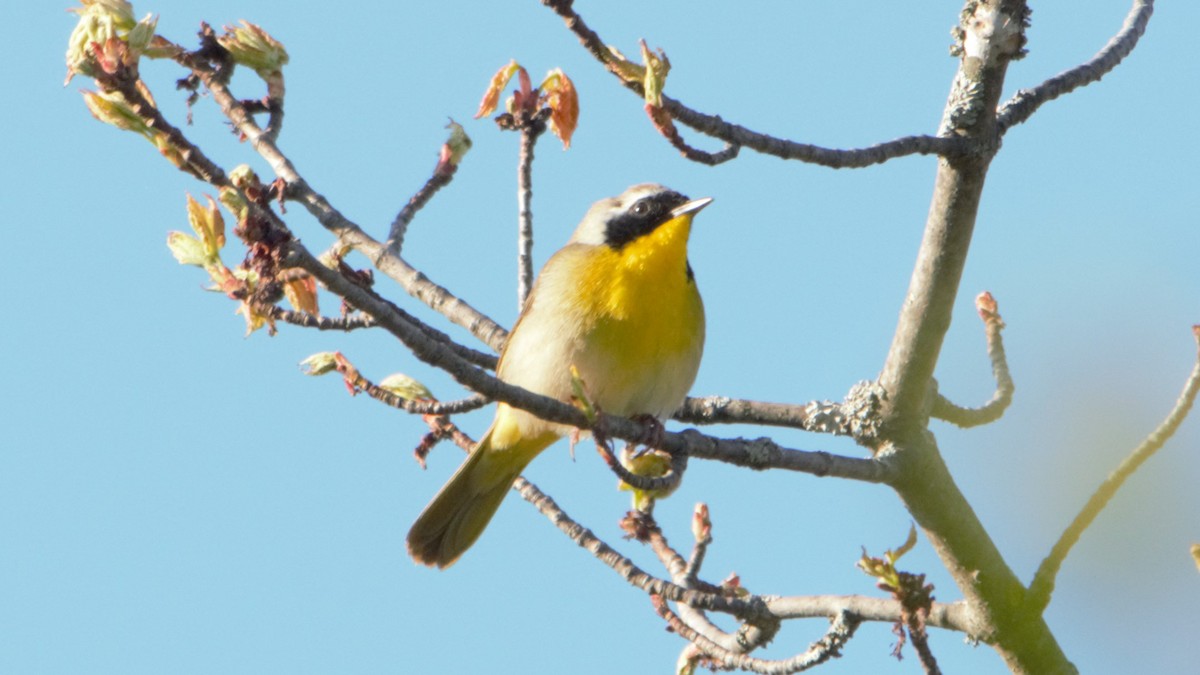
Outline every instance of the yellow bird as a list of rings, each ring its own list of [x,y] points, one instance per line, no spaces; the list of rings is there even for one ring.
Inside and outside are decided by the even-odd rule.
[[[697,374],[705,336],[704,309],[687,256],[687,244],[694,215],[713,200],[707,198],[692,200],[660,185],[640,183],[617,197],[600,200],[590,208],[566,246],[553,255],[543,268],[502,353],[496,370],[499,380],[566,402],[572,397],[570,366],[576,366],[590,399],[605,412],[622,416],[651,415],[661,420],[671,415],[682,403]],[[407,537],[407,550],[418,563],[444,568],[454,563],[480,536],[519,474],[536,456],[571,428],[541,420],[530,413],[499,403],[493,423],[466,460],[416,520]]]

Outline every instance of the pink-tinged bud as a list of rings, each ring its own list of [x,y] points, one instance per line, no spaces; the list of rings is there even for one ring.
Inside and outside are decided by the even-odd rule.
[[[707,505],[701,502],[696,504],[693,515],[692,524],[692,532],[695,540],[698,542],[708,541],[711,537],[711,522]]]
[[[450,129],[450,134],[440,151],[438,163],[435,172],[440,173],[452,173],[472,146],[472,142],[461,125],[451,119],[446,128]]]

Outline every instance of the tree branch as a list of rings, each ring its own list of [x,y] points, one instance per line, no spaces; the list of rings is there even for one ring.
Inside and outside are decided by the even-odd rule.
[[[306,270],[329,289],[355,307],[375,317],[379,324],[403,342],[417,358],[445,371],[463,385],[491,399],[505,402],[548,421],[586,429],[593,426],[580,410],[566,403],[519,388],[496,379],[465,360],[444,343],[429,336],[404,312],[368,289],[359,286],[322,264],[300,245],[293,245],[287,264]],[[756,469],[780,468],[823,476],[835,476],[876,483],[888,481],[894,472],[887,463],[871,459],[850,458],[826,453],[783,448],[766,437],[752,441],[708,437],[694,430],[679,433],[663,432],[658,448],[672,454],[685,454],[691,457],[713,459]],[[601,413],[599,422],[609,435],[629,441],[639,442],[646,437],[647,425],[629,419]]]
[[[786,660],[773,660],[761,659],[728,650],[702,635],[680,619],[668,606],[664,598],[653,594],[652,601],[657,613],[666,620],[670,628],[695,645],[720,666],[727,669],[735,668],[765,675],[788,675],[810,669],[840,655],[840,650],[852,637],[860,622],[849,613],[843,613],[834,618],[826,634],[806,651]]]
[[[1186,382],[1182,392],[1170,412],[1160,425],[1117,467],[1099,487],[1057,541],[1049,554],[1041,563],[1031,583],[1027,602],[1031,611],[1040,614],[1048,604],[1054,589],[1057,573],[1071,549],[1128,478],[1162,447],[1171,437],[1185,418],[1193,405],[1200,387],[1200,351],[1196,363]],[[1200,347],[1200,325],[1193,327],[1193,331]]]
[[[518,310],[523,309],[534,282],[534,274],[532,258],[533,237],[532,190],[532,166],[536,141],[545,130],[545,123],[537,120],[529,120],[521,126],[518,173]]]
[[[400,210],[390,226],[385,249],[392,255],[399,258],[408,226],[417,213],[428,203],[437,192],[451,182],[457,169],[457,165],[449,162],[439,162],[431,176],[419,190],[408,201]]]
[[[1114,69],[1135,47],[1145,31],[1153,11],[1153,0],[1135,0],[1119,32],[1089,61],[1053,77],[1031,89],[1021,89],[998,109],[997,128],[1000,134],[1004,134],[1012,127],[1028,120],[1036,110],[1044,104],[1076,89],[1100,80],[1103,76]]]
[[[588,529],[573,520],[549,497],[523,478],[518,478],[514,483],[514,487],[526,501],[530,502],[560,530],[578,545],[615,571],[631,585],[648,593],[703,609],[722,612],[746,619],[769,619],[763,603],[725,597],[712,593],[690,590],[648,574],[597,537]]]
[[[723,120],[719,117],[695,111],[676,100],[664,95],[662,99],[662,109],[672,118],[702,133],[724,141],[729,145],[721,154],[736,155],[735,147],[744,146],[765,154],[783,159],[796,160],[834,168],[861,168],[899,157],[915,154],[935,154],[947,157],[961,156],[968,151],[969,145],[962,139],[946,136],[913,135],[859,149],[845,150],[826,148],[773,137]],[[610,71],[629,89],[639,96],[645,96],[641,83],[623,77],[617,68],[615,58],[604,42],[573,9],[571,0],[542,0],[543,4],[559,15],[589,53]]]
[[[802,429],[811,432],[850,436],[864,446],[873,447],[877,444],[879,412],[887,393],[876,383],[863,381],[854,385],[842,403],[815,401],[801,405],[763,402],[717,396],[686,399],[683,406],[673,414],[673,419],[692,424],[749,423]]]
[[[1029,11],[1024,0],[967,0],[957,32],[960,61],[938,133],[967,139],[977,153],[940,159],[926,227],[898,324],[879,382],[889,392],[883,408],[881,454],[892,455],[898,475],[891,484],[932,545],[973,611],[970,634],[989,642],[1013,672],[1068,673],[1075,671],[1043,619],[1024,612],[1025,590],[950,475],[927,424],[932,405],[932,377],[950,321],[975,224],[987,170],[998,147],[995,114],[1009,62],[1022,54]]]
[[[348,332],[359,329],[375,327],[377,323],[374,318],[368,315],[359,315],[343,317],[330,317],[314,315],[304,311],[290,310],[274,305],[259,310],[274,320],[281,321],[301,327],[312,328],[322,331],[330,331],[334,330]]]
[[[341,240],[369,258],[376,268],[394,280],[411,295],[466,329],[498,352],[501,348],[507,332],[492,320],[442,287],[434,283],[398,256],[390,253],[385,245],[372,238],[335,208],[303,179],[289,160],[257,124],[212,68],[192,54],[184,52],[175,58],[195,74],[207,87],[223,112],[257,152],[287,184],[286,197],[300,202],[325,227]],[[205,24],[201,34],[202,40],[213,40],[212,29]]]

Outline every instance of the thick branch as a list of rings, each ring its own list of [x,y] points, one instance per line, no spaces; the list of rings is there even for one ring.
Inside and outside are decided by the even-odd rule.
[[[1031,610],[1040,614],[1047,605],[1054,590],[1057,573],[1071,549],[1128,478],[1146,461],[1158,451],[1175,432],[1187,415],[1193,405],[1200,387],[1200,353],[1197,353],[1197,362],[1188,378],[1182,391],[1173,408],[1163,421],[1104,481],[1060,537],[1049,554],[1041,563],[1030,586],[1028,601]],[[1200,344],[1200,326],[1194,326],[1193,331]]]
[[[673,419],[694,424],[749,423],[796,428],[811,432],[850,436],[864,446],[873,447],[877,444],[879,410],[887,393],[875,383],[863,381],[854,385],[843,402],[815,401],[801,405],[763,402],[717,396],[686,399],[683,406],[673,414]]]
[[[1121,29],[1093,58],[1086,62],[1051,78],[1031,89],[1022,89],[1002,105],[998,111],[997,128],[1002,135],[1008,129],[1029,119],[1036,110],[1044,104],[1076,89],[1100,80],[1103,76],[1114,69],[1134,48],[1145,31],[1153,11],[1153,0],[1134,0]]]
[[[773,615],[782,620],[806,618],[831,617],[842,611],[848,612],[861,620],[891,623],[901,620],[903,609],[898,601],[892,598],[885,598],[854,595],[813,595],[770,598],[766,600],[767,605]],[[969,606],[964,601],[952,603],[933,603],[926,621],[928,625],[944,629],[962,632],[973,638],[978,637],[970,631],[974,623]]]
[[[301,246],[293,246],[288,265],[303,268],[333,292],[355,307],[375,317],[379,324],[402,341],[417,358],[444,370],[463,385],[483,395],[531,412],[544,420],[586,429],[592,426],[581,411],[571,405],[505,383],[480,370],[456,354],[448,345],[429,336],[398,308],[367,289],[353,283],[322,264]],[[784,448],[766,438],[753,440],[709,438],[693,429],[680,433],[663,433],[657,447],[671,454],[685,454],[691,457],[717,460],[757,469],[780,468],[826,476],[835,476],[877,483],[887,481],[893,472],[888,464],[876,460],[845,457],[823,452],[804,451]],[[608,435],[630,441],[639,442],[647,436],[647,426],[626,418],[602,414],[602,423]]]
[[[961,21],[960,66],[953,82],[939,134],[969,139],[978,154],[940,158],[933,197],[914,271],[880,381],[888,393],[883,410],[883,452],[893,454],[898,476],[891,484],[925,533],[973,611],[970,633],[990,643],[1015,673],[1070,673],[1075,671],[1042,618],[1023,611],[1024,589],[948,472],[933,435],[926,430],[932,403],[932,377],[951,318],[972,236],[987,171],[996,147],[995,111],[1010,60],[1022,52],[1028,9],[1024,0],[968,0]]]

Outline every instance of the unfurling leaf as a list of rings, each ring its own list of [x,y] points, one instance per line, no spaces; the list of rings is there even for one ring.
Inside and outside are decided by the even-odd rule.
[[[661,96],[670,67],[670,62],[662,48],[653,53],[648,47],[644,39],[640,43],[643,61],[646,67],[644,77],[642,82],[644,90],[644,98],[647,104],[660,108],[662,104]]]
[[[288,63],[289,57],[284,46],[257,25],[241,20],[241,27],[225,27],[226,34],[218,38],[218,42],[229,52],[235,62],[253,69],[264,79],[278,76],[283,66]]]
[[[124,42],[137,25],[134,19],[132,5],[124,0],[82,0],[83,7],[71,10],[79,15],[80,19],[69,38],[66,60],[68,72],[64,86],[77,74],[93,77],[100,73],[95,52],[95,45],[103,46],[113,41]],[[129,57],[136,61],[137,52]],[[142,37],[139,32],[138,40],[140,44]]]
[[[408,400],[435,400],[434,396],[423,383],[403,373],[395,373],[384,378],[378,383],[379,387]]]
[[[216,259],[225,244],[225,227],[224,220],[216,203],[211,197],[206,195],[207,207],[202,206],[188,193],[187,198],[187,209],[189,222],[192,228],[204,245],[205,253],[212,259]]]
[[[317,287],[316,279],[306,274],[298,278],[290,279],[283,284],[283,291],[289,303],[296,310],[306,312],[315,316],[319,314]]]
[[[339,353],[337,352],[321,352],[310,355],[299,363],[301,370],[305,375],[314,376],[323,375],[333,371],[337,370]]]
[[[900,588],[902,573],[896,570],[895,563],[915,546],[917,539],[917,534],[915,526],[910,525],[910,530],[905,543],[895,550],[886,550],[882,558],[869,557],[864,546],[862,556],[857,565],[867,574],[878,579],[880,583],[892,588]]]
[[[276,332],[274,318],[267,314],[260,311],[258,306],[244,300],[240,305],[236,313],[244,316],[246,321],[247,329],[245,335],[247,336],[264,327],[268,327],[268,333],[273,336]]]
[[[91,113],[97,120],[114,126],[120,129],[139,133],[153,141],[155,133],[142,117],[137,114],[119,91],[103,92],[86,91],[82,92],[86,105]]]
[[[508,64],[499,69],[493,76],[486,90],[474,118],[478,119],[491,114],[497,108],[501,95],[511,79],[522,68],[515,60],[511,60]]]
[[[453,172],[471,147],[473,143],[461,125],[451,119],[445,128],[450,129],[450,135],[441,148],[438,164],[435,171],[439,173]]]
[[[352,396],[360,392],[359,383],[361,376],[355,367],[339,352],[321,352],[312,355],[300,362],[301,369],[304,374],[313,376],[326,374],[330,372],[336,371],[342,374],[345,385]]]
[[[171,252],[180,264],[204,267],[208,262],[203,243],[194,237],[177,231],[173,231],[168,234],[167,244]]]
[[[549,72],[539,88],[543,93],[545,104],[551,111],[549,126],[550,130],[563,142],[564,150],[569,148],[571,139],[577,125],[579,113],[579,108],[577,92],[571,80],[564,74],[559,67]]]

